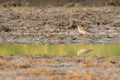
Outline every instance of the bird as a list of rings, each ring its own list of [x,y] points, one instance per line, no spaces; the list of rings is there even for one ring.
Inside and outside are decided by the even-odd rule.
[[[86,30],[81,27],[83,26],[77,26],[79,33],[82,34],[82,42],[85,43],[84,41],[86,41],[86,35],[89,35],[90,33],[86,31]]]
[[[84,37],[84,35],[88,35],[90,33],[88,32],[81,27],[83,26],[77,26],[79,33],[81,33]]]
[[[85,56],[85,54],[86,54],[92,51],[93,50],[89,49],[83,48],[84,49],[80,49],[77,53],[77,56]]]
[[[84,41],[86,41],[86,35],[89,35],[90,33],[89,34],[90,30],[88,33],[88,29],[87,31],[88,27],[87,29],[83,29],[82,25],[79,25],[79,21],[77,20],[70,20],[69,28],[73,28],[73,29],[77,28],[79,32],[82,36],[82,42],[85,43]]]
[[[81,56],[84,57],[84,63],[85,61],[85,55],[93,50],[84,48],[79,50],[78,49],[77,56]]]
[[[83,34],[81,35],[86,35],[90,34],[87,30],[83,29],[82,25],[79,25],[79,21],[77,20],[70,20],[69,27],[70,28],[75,28],[73,29],[78,28],[79,33]]]

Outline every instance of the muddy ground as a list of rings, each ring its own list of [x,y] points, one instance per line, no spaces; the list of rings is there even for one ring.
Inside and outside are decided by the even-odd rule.
[[[89,35],[86,35],[86,42],[89,43],[120,43],[120,8],[119,6],[113,7],[115,6],[94,7],[82,7],[78,6],[74,7],[70,7],[64,6],[66,7],[52,7],[48,8],[32,7],[13,7],[7,8],[1,7],[0,10],[0,42],[10,42],[29,43],[51,43],[55,44],[66,43],[82,43],[82,35],[78,32],[77,27],[78,26],[82,26],[83,28],[84,29],[89,32]]]
[[[1,6],[0,9],[0,42],[22,43],[39,43],[43,44],[50,43],[56,44],[67,43],[82,43],[82,36],[78,31],[76,26],[80,26],[84,29],[89,33],[86,37],[86,43],[120,43],[120,10],[119,3],[117,2],[115,3],[105,4],[99,4],[103,6],[97,6],[93,4],[90,4],[93,6],[87,7],[89,6],[84,6],[74,3],[65,4],[61,6],[51,5],[52,4],[45,6],[47,7],[35,7],[21,6],[17,7],[9,5],[7,5],[11,7],[5,7]],[[0,56],[0,80],[118,80],[120,79],[119,74],[120,76],[120,57],[88,57],[84,59],[84,57],[72,57],[64,56],[62,57],[58,56],[38,55],[34,56],[20,55],[12,56]]]
[[[84,60],[84,57],[75,57],[61,56],[63,57],[57,56],[39,55],[34,56],[20,55],[18,56],[9,56],[5,57],[1,56],[0,59],[0,80],[119,80],[120,78],[120,57],[111,57],[107,58],[103,57],[86,57]]]

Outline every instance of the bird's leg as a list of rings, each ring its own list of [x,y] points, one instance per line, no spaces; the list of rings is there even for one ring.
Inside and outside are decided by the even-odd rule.
[[[84,35],[82,35],[82,42],[84,45]]]
[[[86,48],[86,35],[83,35],[82,38],[82,43],[84,48]]]
[[[84,35],[84,42],[86,45],[86,35]]]
[[[86,42],[86,35],[82,35],[82,41],[84,45]]]

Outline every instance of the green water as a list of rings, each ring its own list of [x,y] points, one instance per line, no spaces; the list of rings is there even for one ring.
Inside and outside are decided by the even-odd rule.
[[[46,44],[42,45],[44,44],[0,44],[0,55],[5,55],[3,56],[14,54],[14,55],[25,54],[31,55],[42,54],[56,55],[63,56],[67,55],[68,56],[76,56],[76,55],[79,50],[85,48],[93,50],[86,55],[89,56],[120,56],[120,44],[85,44],[87,45],[79,44],[64,44],[58,45]]]

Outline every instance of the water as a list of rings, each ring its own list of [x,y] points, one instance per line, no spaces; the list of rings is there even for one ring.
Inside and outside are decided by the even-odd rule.
[[[61,56],[76,56],[78,51],[85,48],[86,49],[91,49],[92,51],[85,55],[88,56],[120,56],[120,44],[62,44],[58,45],[48,44],[0,44],[0,55],[5,55],[3,56],[14,54],[14,55],[23,54],[33,55],[40,54],[58,55]]]

